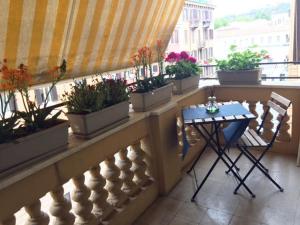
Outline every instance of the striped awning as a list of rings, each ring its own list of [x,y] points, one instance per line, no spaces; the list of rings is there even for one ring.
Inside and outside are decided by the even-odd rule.
[[[157,40],[161,40],[165,47],[167,45],[183,6],[185,0],[0,0],[0,59],[6,58],[11,66],[16,66],[22,63],[28,65],[30,72],[35,75],[35,83],[43,83],[48,81],[44,72],[61,63],[62,59],[66,59],[68,64],[68,78],[125,68],[130,66],[130,57],[141,47],[147,45],[153,48]]]

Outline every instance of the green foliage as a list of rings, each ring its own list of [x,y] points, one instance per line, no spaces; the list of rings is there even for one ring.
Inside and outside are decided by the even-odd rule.
[[[101,82],[95,79],[91,85],[87,83],[86,79],[74,83],[76,84],[72,86],[70,93],[65,92],[63,96],[64,99],[67,103],[67,108],[69,113],[80,114],[86,114],[97,111],[110,106],[129,99],[126,83],[126,81],[122,79],[105,79],[103,78]]]
[[[250,12],[238,15],[231,15],[220,18],[216,18],[215,21],[214,25],[215,29],[228,26],[229,25],[233,22],[249,22],[261,19],[270,20],[272,15],[280,13],[288,13],[290,9],[290,4],[288,3],[281,3],[274,6],[269,6],[265,8],[258,9],[252,10]]]
[[[161,87],[165,86],[167,83],[167,82],[163,75],[158,75],[160,76],[154,76],[156,77],[149,78],[142,80],[138,80],[137,83],[136,88],[131,90],[131,92],[139,93],[143,93],[148,92]]]
[[[88,84],[85,78],[82,80],[74,83],[76,84],[71,87],[71,92],[69,93],[66,92],[63,96],[63,97],[67,104],[67,108],[69,113],[80,114],[85,114],[101,110],[104,106],[104,91],[101,89],[97,89],[97,86],[94,84]]]
[[[15,112],[10,112],[10,114],[7,119],[7,109],[9,106],[10,102],[14,97],[14,91],[6,91],[1,94],[0,95],[0,103],[1,109],[0,116],[1,114],[0,127],[0,144],[13,139],[15,132],[15,128],[16,128],[18,124],[18,120],[17,116]]]
[[[217,64],[217,69],[223,71],[234,71],[247,70],[251,70],[259,67],[258,63],[262,61],[263,59],[268,58],[267,53],[264,49],[259,52],[248,49],[245,50],[240,52],[236,51],[236,45],[235,47],[234,45],[230,47],[230,51],[231,51],[226,60],[216,60]]]
[[[230,23],[230,21],[226,18],[217,18],[216,20],[215,18],[214,24],[214,28],[217,29],[219,28],[228,26]]]
[[[183,79],[192,76],[200,75],[199,74],[201,71],[200,67],[196,64],[189,61],[183,60],[181,61],[176,62],[176,64],[166,66],[166,73],[170,75],[174,75],[174,79],[178,80]]]
[[[17,111],[18,116],[24,120],[24,124],[22,126],[26,133],[30,133],[53,126],[59,122],[58,118],[62,111],[60,110],[54,113],[52,113],[56,107],[48,107],[48,103],[51,92],[56,85],[65,75],[67,67],[65,59],[59,67],[55,67],[52,71],[48,71],[52,78],[52,82],[50,87],[47,93],[44,101],[42,105],[38,105],[33,101],[31,101],[29,93],[29,86],[25,86],[19,89],[25,110],[26,111]]]
[[[101,94],[103,91],[104,95],[104,107],[106,107],[119,103],[123,101],[127,101],[129,98],[129,94],[127,88],[126,80],[120,79],[107,79],[103,78],[102,81],[97,84],[97,91],[98,89]]]

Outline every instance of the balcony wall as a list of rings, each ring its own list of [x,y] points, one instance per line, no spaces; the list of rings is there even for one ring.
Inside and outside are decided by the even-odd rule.
[[[180,180],[182,173],[198,153],[203,142],[192,127],[186,127],[189,142],[193,146],[183,161],[180,154],[181,148],[181,132],[182,122],[180,117],[182,108],[189,105],[205,103],[210,89],[202,88],[181,96],[174,96],[171,102],[155,110],[145,113],[131,113],[129,122],[122,125],[90,140],[80,140],[70,135],[68,150],[45,161],[0,179],[0,224],[15,224],[15,217],[18,222],[30,224],[46,224],[50,223],[59,224],[90,224],[101,224],[104,220],[108,224],[130,224],[160,195],[167,194],[176,184]],[[298,116],[300,112],[300,93],[298,87],[260,86],[250,87],[244,86],[215,86],[214,90],[219,101],[239,100],[258,116],[257,123],[259,121],[271,92],[275,91],[292,100],[293,104],[288,117],[285,121],[272,151],[297,155],[300,129]],[[277,119],[275,113],[273,117],[268,118],[263,134],[268,138],[272,133]],[[258,124],[253,122],[250,126],[254,127]],[[69,191],[72,198],[67,198]]]

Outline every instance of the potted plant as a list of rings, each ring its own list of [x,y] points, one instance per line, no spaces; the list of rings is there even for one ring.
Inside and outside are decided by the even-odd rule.
[[[120,79],[108,79],[102,78],[101,83],[98,79],[94,79],[90,85],[86,79],[76,82],[71,88],[71,92],[65,92],[63,96],[67,103],[67,107],[68,111],[67,116],[74,134],[77,136],[85,138],[91,138],[129,120],[129,111],[128,94],[126,80]]]
[[[1,103],[0,140],[0,173],[7,171],[11,171],[24,166],[28,164],[55,153],[66,149],[68,141],[68,123],[58,118],[61,113],[61,109],[53,114],[54,107],[48,107],[48,99],[51,92],[54,87],[63,77],[66,71],[66,63],[64,60],[61,66],[55,68],[49,72],[52,79],[52,83],[41,105],[37,105],[30,93],[31,82],[32,78],[26,66],[22,64],[16,69],[12,69],[8,68],[6,59],[1,67],[2,79],[0,83],[1,91],[0,99]],[[16,111],[8,112],[8,106],[12,100],[16,110],[15,96],[20,97],[24,111]]]
[[[217,64],[217,74],[221,85],[222,84],[260,84],[261,80],[261,70],[258,63],[265,59],[269,57],[264,49],[260,51],[255,51],[251,49],[247,49],[240,52],[236,50],[236,46],[230,46],[230,51],[231,51],[226,60],[216,60]]]
[[[172,64],[166,67],[166,73],[170,75],[173,79],[173,93],[176,94],[182,94],[191,90],[198,88],[199,84],[200,74],[199,74],[201,70],[200,69],[197,65],[196,63],[196,59],[188,54],[187,52],[183,51],[180,53],[171,52],[166,58],[165,61]]]
[[[163,57],[158,57],[158,61],[160,69],[160,74],[154,77],[153,75],[151,66],[152,62],[152,53],[151,49],[147,47],[142,47],[144,48],[139,49],[137,54],[132,57],[132,62],[134,66],[135,70],[136,78],[136,86],[131,89],[130,100],[132,104],[134,111],[140,112],[144,112],[154,108],[171,100],[172,92],[172,83],[167,83],[165,78],[162,73],[163,69],[163,65],[162,63]],[[158,45],[156,47],[157,53],[160,55],[162,51],[161,46],[158,41]]]

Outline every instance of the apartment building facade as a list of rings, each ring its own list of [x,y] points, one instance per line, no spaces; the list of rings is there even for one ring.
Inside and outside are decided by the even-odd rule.
[[[214,54],[213,44],[214,36],[214,19],[213,13],[215,8],[211,1],[199,0],[186,0],[184,7],[180,16],[169,43],[167,50],[167,52],[178,51],[186,51],[188,52],[197,59],[199,64],[206,64],[209,60],[213,58]],[[203,76],[208,76],[212,74],[212,69],[208,68],[203,71]]]

